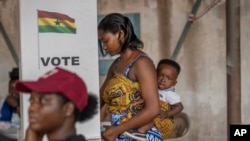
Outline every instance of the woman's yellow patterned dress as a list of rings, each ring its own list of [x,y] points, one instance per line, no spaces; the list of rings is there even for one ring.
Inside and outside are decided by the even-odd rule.
[[[128,79],[126,73],[122,74],[123,73],[116,73],[114,70],[114,75],[112,79],[110,79],[105,89],[104,90],[102,97],[104,102],[108,105],[108,109],[110,113],[110,119],[111,125],[116,126],[125,122],[129,120],[138,113],[144,108],[144,102],[143,97],[142,97],[139,83]],[[161,135],[159,131],[156,127],[153,127],[146,133],[147,141],[161,141],[163,140]],[[124,140],[129,141],[136,141],[122,134],[115,140],[118,141]],[[137,58],[141,56],[140,54],[131,64],[126,71],[128,75],[128,73],[130,68],[136,60]]]
[[[143,109],[144,105],[144,101],[141,94],[139,84],[138,82],[134,82],[126,78],[123,74],[117,73],[115,73],[114,77],[109,82],[105,90],[104,91],[103,99],[105,103],[107,103],[109,111],[114,114],[125,114],[127,115],[122,118],[121,123],[126,121],[130,119],[140,111]]]

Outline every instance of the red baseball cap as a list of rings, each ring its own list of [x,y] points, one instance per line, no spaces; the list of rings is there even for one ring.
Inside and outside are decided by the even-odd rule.
[[[27,92],[29,93],[33,91],[40,92],[45,94],[52,93],[61,93],[75,104],[77,108],[81,111],[85,108],[88,102],[88,95],[87,88],[84,81],[76,74],[66,70],[59,67],[57,67],[52,70],[49,71],[42,76],[36,81],[17,81],[16,85],[15,86],[16,90],[22,92]]]

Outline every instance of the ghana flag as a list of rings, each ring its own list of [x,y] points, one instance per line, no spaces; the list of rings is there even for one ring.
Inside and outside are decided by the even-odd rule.
[[[76,34],[76,29],[75,20],[72,18],[64,14],[59,13],[55,12],[51,12],[38,10],[38,22],[39,32],[43,33],[46,32],[66,33]]]

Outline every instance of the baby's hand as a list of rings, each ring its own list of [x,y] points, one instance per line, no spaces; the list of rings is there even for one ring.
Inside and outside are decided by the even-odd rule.
[[[160,118],[164,119],[165,118],[168,116],[167,112],[165,111],[160,111]]]

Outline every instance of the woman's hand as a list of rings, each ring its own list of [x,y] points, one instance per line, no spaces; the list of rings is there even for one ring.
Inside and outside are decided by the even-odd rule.
[[[28,128],[26,131],[25,140],[23,141],[42,141],[43,137],[44,134],[40,133],[37,132],[33,130],[29,127]]]
[[[15,97],[11,95],[9,95],[6,99],[7,102],[11,107],[16,108],[18,105],[19,107],[18,101],[19,100]]]
[[[7,103],[13,108],[15,109],[19,116],[20,118],[20,112],[19,101],[17,100],[20,100],[16,97],[12,95],[9,95],[6,99]]]
[[[110,126],[104,125],[103,128],[104,126],[105,130],[101,135],[103,140],[104,139],[106,141],[113,141],[118,137],[120,133],[118,132],[117,131],[116,127],[114,126]]]

